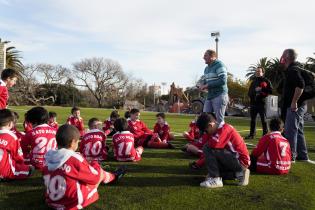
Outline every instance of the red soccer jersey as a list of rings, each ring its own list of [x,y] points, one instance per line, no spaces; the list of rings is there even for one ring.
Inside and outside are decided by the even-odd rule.
[[[100,166],[95,162],[91,165],[79,154],[67,149],[52,150],[47,153],[46,158],[47,165],[43,169],[43,177],[46,188],[45,195],[46,201],[50,207],[57,209],[73,210],[77,209],[81,209],[96,201],[99,197],[96,186],[100,179]]]
[[[149,129],[148,129],[144,122],[140,121],[141,120],[131,121],[129,118],[128,122],[128,126],[131,133],[133,133],[134,137],[136,140],[141,138],[146,134],[152,135],[154,133]]]
[[[108,152],[106,146],[106,135],[101,131],[97,129],[93,129],[93,130],[88,131],[83,137],[80,143],[80,152],[89,162],[94,161],[103,161],[107,159],[107,156]]]
[[[67,124],[73,125],[73,126],[77,127],[77,128],[79,131],[82,137],[84,134],[84,125],[83,118],[77,119],[79,118],[77,118],[72,115],[70,116],[69,116],[67,120]]]
[[[189,126],[189,128],[188,135],[185,135],[186,138],[191,141],[196,140],[194,139],[199,139],[201,137],[199,128],[197,126],[195,121],[192,121]]]
[[[59,126],[58,123],[59,122],[50,122],[52,123],[48,123],[48,125],[56,129],[57,131]]]
[[[112,131],[110,128],[114,126],[113,125],[110,119],[108,119],[104,121],[103,130],[106,136],[110,134]]]
[[[122,132],[117,132],[117,133],[113,135],[113,140],[112,138],[113,144],[114,156],[116,160],[121,161],[137,161],[141,160],[141,157],[137,152],[134,145],[134,135],[128,131],[124,131]]]
[[[23,176],[26,177],[29,173],[29,167],[25,165],[24,164],[23,153],[18,139],[15,134],[8,130],[0,130],[0,178],[11,179],[17,178],[17,176],[25,175]],[[23,169],[25,170],[20,170],[21,167],[20,167],[16,165],[24,166]]]
[[[25,135],[25,133],[23,132],[17,131],[19,130],[15,127],[13,127],[11,131],[16,135],[19,141],[21,141],[21,140]]]
[[[32,130],[33,128],[32,129],[32,124],[25,121],[24,121],[23,125],[24,129],[25,134],[26,133]]]
[[[42,124],[42,125],[37,126],[30,131],[31,132],[26,133],[25,137],[22,141],[22,144],[23,150],[27,150],[27,148],[31,148],[30,151],[30,160],[31,164],[35,166],[38,169],[42,169],[44,165],[44,156],[46,152],[52,149],[54,150],[57,149],[57,144],[55,136],[56,136],[56,129],[51,127],[50,126],[46,124]]]
[[[225,123],[221,123],[216,133],[210,136],[208,136],[208,144],[210,148],[221,149],[225,148],[225,149],[229,150],[234,153],[236,153],[236,156],[240,162],[243,166],[248,167],[250,164],[250,160],[249,153],[247,149],[246,145],[243,139],[235,129],[230,125]]]
[[[6,109],[9,96],[8,90],[4,81],[0,80],[0,110],[2,109]]]
[[[282,136],[280,132],[272,132],[264,136],[260,140],[256,147],[252,152],[252,155],[257,158],[257,166],[256,170],[258,173],[277,174],[287,174],[291,166],[291,152],[290,145],[287,139]]]
[[[169,141],[170,139],[170,127],[166,121],[162,126],[158,123],[155,124],[154,129],[154,133],[157,133],[162,141],[164,140]]]

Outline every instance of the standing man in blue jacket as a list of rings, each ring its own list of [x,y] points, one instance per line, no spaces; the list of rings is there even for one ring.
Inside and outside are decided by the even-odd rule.
[[[204,55],[203,59],[204,59],[207,66],[204,71],[204,84],[199,87],[202,90],[208,90],[207,100],[206,100],[204,105],[203,112],[215,112],[218,123],[224,122],[224,118],[226,107],[229,101],[228,97],[227,76],[227,69],[223,63],[217,59],[216,51],[212,50],[207,50]]]

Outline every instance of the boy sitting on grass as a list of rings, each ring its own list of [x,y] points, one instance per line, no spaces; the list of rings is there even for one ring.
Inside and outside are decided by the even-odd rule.
[[[84,128],[84,124],[83,119],[80,115],[80,108],[76,107],[73,107],[71,110],[71,114],[73,114],[69,116],[67,120],[67,124],[75,126],[79,131],[82,138],[82,135],[83,137],[85,131]]]
[[[208,173],[206,180],[200,184],[201,187],[212,188],[223,187],[222,179],[236,179],[240,182],[238,184],[242,186],[248,185],[250,172],[248,168],[250,164],[250,159],[248,151],[246,145],[244,141],[237,131],[230,125],[221,121],[220,125],[217,121],[214,113],[207,114],[205,113],[200,115],[197,121],[197,125],[201,131],[207,133],[208,137],[208,141],[203,149],[205,158],[205,162],[207,167]]]
[[[19,76],[19,74],[16,70],[8,68],[9,69],[5,69],[1,72],[0,89],[0,110],[2,109],[6,109],[8,105],[9,94],[8,89],[9,88],[13,87],[16,83]]]
[[[57,114],[56,112],[49,112],[49,118],[48,125],[56,129],[57,130],[59,126],[57,120],[56,122]]]
[[[45,158],[47,165],[43,170],[43,177],[46,188],[45,196],[47,204],[52,208],[57,209],[67,209],[71,210],[83,208],[98,200],[99,196],[97,190],[98,186],[102,183],[106,184],[118,180],[125,174],[125,170],[121,168],[117,170],[113,173],[105,172],[95,160],[91,165],[79,154],[75,152],[77,150],[80,137],[80,133],[76,127],[66,124],[59,127],[56,137],[58,144],[58,150],[51,150],[46,154]]]
[[[142,146],[135,148],[134,141],[134,135],[128,131],[128,124],[126,119],[122,118],[118,118],[114,123],[115,129],[117,133],[113,135],[113,141],[112,139],[113,144],[114,156],[117,161],[132,161],[136,162],[141,160],[141,156],[144,150]]]
[[[34,167],[29,165],[24,164],[23,152],[20,146],[20,142],[16,136],[11,130],[13,126],[14,117],[12,112],[8,109],[0,110],[0,180],[5,179],[3,180],[25,179],[31,175],[34,171]]]
[[[115,110],[111,112],[110,117],[106,120],[104,122],[103,131],[104,131],[106,136],[111,136],[115,134],[116,132],[114,128],[114,124],[115,120],[119,118],[120,116],[118,112],[118,111]]]
[[[162,141],[162,142],[166,143],[170,141],[170,140],[174,140],[174,135],[170,133],[170,127],[166,121],[165,120],[165,114],[163,113],[159,113],[156,115],[157,121],[154,127],[154,133],[157,133]]]
[[[30,153],[30,161],[33,166],[37,169],[41,170],[45,166],[44,156],[47,151],[57,149],[57,145],[55,137],[56,135],[56,129],[52,127],[47,124],[49,116],[48,112],[45,108],[41,107],[34,107],[27,112],[26,117],[27,122],[31,123],[33,129],[26,133],[25,137],[21,141],[23,152]]]
[[[171,143],[167,143],[163,142],[162,141],[158,136],[158,135],[153,133],[150,129],[148,129],[144,122],[143,123],[140,119],[140,112],[139,110],[134,108],[130,110],[130,117],[128,121],[129,131],[134,134],[134,137],[136,142],[136,146],[140,146],[152,148],[167,148],[174,149],[174,147]]]
[[[271,132],[262,137],[259,141],[256,147],[252,152],[251,157],[251,163],[250,170],[258,173],[278,175],[284,174],[288,174],[291,166],[291,152],[290,145],[287,139],[282,136],[280,132],[283,132],[283,123],[281,119],[275,118],[270,121],[269,126]]]
[[[100,162],[106,160],[107,158],[108,153],[108,149],[106,145],[106,137],[105,133],[101,130],[102,123],[99,119],[95,118],[91,118],[88,123],[89,129],[82,138],[80,144],[80,153],[86,158],[88,162],[96,161]]]
[[[198,119],[198,115],[196,115],[195,118],[195,120],[191,121],[191,123],[189,125],[189,130],[184,132],[183,135],[187,140],[191,142],[197,140],[201,137],[201,134],[199,129],[196,124],[196,120]]]

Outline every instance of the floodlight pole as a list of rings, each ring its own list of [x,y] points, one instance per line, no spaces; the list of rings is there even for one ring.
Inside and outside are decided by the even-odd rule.
[[[219,31],[215,31],[217,32],[212,32],[211,35],[211,37],[215,37],[216,47],[216,54],[218,59],[218,45],[220,33]]]

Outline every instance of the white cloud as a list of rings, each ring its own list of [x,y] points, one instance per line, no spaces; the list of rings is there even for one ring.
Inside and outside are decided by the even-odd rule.
[[[22,48],[25,54],[52,50],[56,58],[50,58],[54,61],[61,61],[68,65],[80,58],[96,56],[106,56],[118,60],[127,72],[133,72],[134,76],[142,78],[150,83],[159,83],[163,81],[170,83],[174,81],[181,85],[191,85],[196,76],[202,74],[204,66],[202,56],[205,49],[210,47],[214,48],[215,44],[209,35],[212,30],[220,30],[222,36],[219,43],[219,54],[221,58],[233,74],[239,77],[243,77],[248,66],[264,56],[273,57],[279,56],[286,47],[295,47],[300,53],[301,60],[313,54],[315,43],[313,37],[315,30],[310,24],[314,21],[315,2],[303,0],[298,2],[292,0],[266,1],[252,1],[248,0],[232,1],[225,0],[221,1],[198,0],[194,1],[165,0],[155,1],[142,0],[128,1],[119,0],[115,1],[103,1],[99,0],[89,1],[78,0],[56,1],[43,1],[36,4],[37,10],[30,15],[33,21],[26,24],[20,19],[11,20],[16,27],[5,27],[2,20],[0,24],[0,29],[12,30],[16,31],[15,43]],[[71,51],[66,58],[57,58],[65,55],[54,52],[58,49],[55,45],[59,45],[62,49]],[[74,45],[78,45],[78,50],[70,50]],[[31,56],[33,61],[35,57]]]

